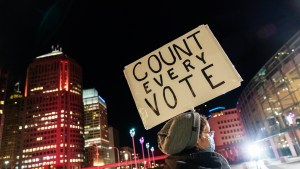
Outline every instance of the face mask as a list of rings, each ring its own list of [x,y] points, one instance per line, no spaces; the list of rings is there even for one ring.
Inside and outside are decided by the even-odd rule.
[[[210,150],[208,151],[213,152],[215,149],[215,145],[213,137],[209,137],[210,146]]]
[[[198,142],[198,146],[201,150],[209,152],[214,152],[215,148],[215,145],[213,137],[209,136],[208,138],[204,138],[199,141],[201,142]]]

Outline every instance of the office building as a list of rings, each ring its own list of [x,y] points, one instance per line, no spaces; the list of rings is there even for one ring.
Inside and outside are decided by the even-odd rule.
[[[212,112],[211,116],[212,117],[208,120],[211,127],[211,130],[214,131],[214,139],[216,148],[216,152],[218,152],[224,156],[229,162],[236,162],[241,161],[243,156],[241,147],[242,148],[244,140],[244,135],[245,135],[243,127],[243,124],[240,118],[240,115],[236,108],[226,109],[224,108],[226,107],[219,107],[219,109],[210,109],[216,111]]]
[[[3,129],[2,144],[0,148],[0,168],[16,168],[20,163],[19,158],[20,160],[20,156],[19,156],[21,152],[20,147],[21,142],[20,137],[19,124],[21,123],[21,119],[20,117],[23,112],[23,96],[20,90],[19,89],[19,82],[17,82],[14,87],[14,89],[12,93],[7,100],[5,104],[4,115],[4,124]]]
[[[24,97],[24,112],[21,118],[22,123],[19,128],[21,133],[21,151],[19,168],[44,169],[52,168],[57,169],[80,169],[84,160],[83,115],[82,86],[82,70],[80,65],[74,60],[63,53],[60,47],[52,48],[52,52],[37,57],[32,61],[27,68]]]
[[[1,139],[3,134],[4,118],[5,118],[4,115],[4,109],[6,96],[7,92],[8,76],[8,71],[3,68],[0,67],[0,148],[2,143],[2,139]],[[1,155],[0,158],[2,158]]]
[[[84,89],[83,92],[84,116],[84,127],[85,149],[85,154],[86,156],[84,165],[85,167],[94,166],[100,166],[109,163],[110,161],[108,154],[109,152],[109,139],[108,128],[107,111],[107,107],[104,99],[100,96],[99,96],[98,92],[94,87],[89,89]]]

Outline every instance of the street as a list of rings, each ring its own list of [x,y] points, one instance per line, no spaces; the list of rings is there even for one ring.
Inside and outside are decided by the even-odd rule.
[[[299,169],[300,167],[300,162],[298,161],[299,162],[289,163],[283,163],[276,165],[271,165],[267,167],[270,169]]]
[[[257,162],[259,163],[251,162],[243,162],[245,163],[231,165],[231,168],[234,169],[299,169],[300,167],[300,161],[291,162],[287,163],[282,163],[279,161],[273,161],[272,163],[266,164],[265,164],[261,161]]]

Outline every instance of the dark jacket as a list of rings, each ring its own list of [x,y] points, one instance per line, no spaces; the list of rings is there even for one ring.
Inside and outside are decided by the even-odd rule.
[[[164,169],[230,169],[229,163],[227,161],[221,154],[214,152],[205,152],[200,150],[194,149],[189,149],[191,150],[186,150],[182,152],[175,155],[171,155],[166,158],[165,161],[165,165]]]

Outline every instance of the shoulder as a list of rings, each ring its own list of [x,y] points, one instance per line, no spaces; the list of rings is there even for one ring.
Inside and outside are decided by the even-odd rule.
[[[191,153],[186,153],[179,155],[172,155],[167,158],[166,157],[165,163],[166,161],[166,165],[173,166],[170,168],[183,169],[202,168],[206,168],[225,169],[230,169],[229,163],[227,161],[221,154],[214,152],[206,152],[199,151]]]

